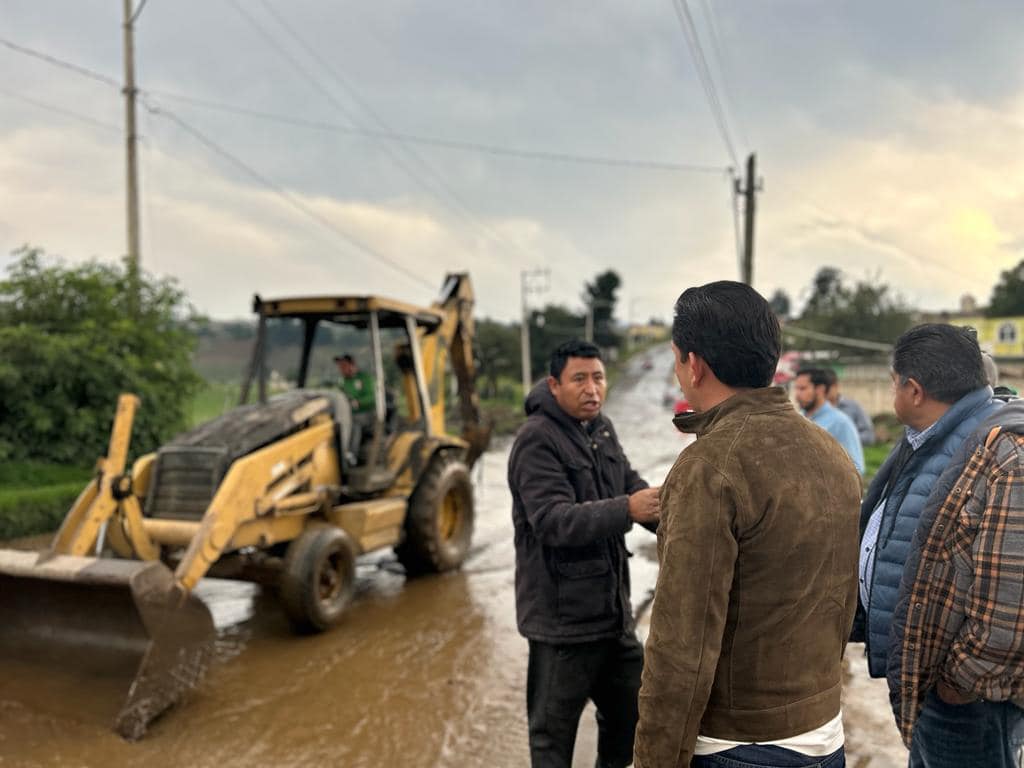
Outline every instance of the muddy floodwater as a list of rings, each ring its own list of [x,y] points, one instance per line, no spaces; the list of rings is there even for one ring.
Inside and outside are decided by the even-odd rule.
[[[526,642],[516,632],[513,588],[514,560],[509,494],[505,482],[509,442],[495,444],[475,468],[477,516],[472,554],[459,572],[408,581],[392,556],[371,557],[359,564],[356,600],[339,627],[316,636],[293,636],[275,600],[250,584],[206,579],[196,592],[210,608],[218,628],[218,657],[200,687],[153,725],[144,740],[127,744],[109,730],[109,691],[100,685],[54,686],[44,670],[10,669],[0,659],[0,767],[144,765],[148,768],[329,765],[343,767],[528,766],[525,712]],[[607,408],[632,463],[651,484],[659,483],[686,442],[671,426],[670,354],[666,350],[650,356],[655,365],[647,371],[637,358],[624,381],[610,392]],[[853,663],[848,673],[854,698],[845,706],[865,723],[847,722],[848,736],[856,766],[876,768],[906,764],[888,712],[884,689],[867,682],[863,670]],[[654,536],[638,527],[626,537],[631,550],[634,606],[647,603],[657,576]],[[584,712],[575,764],[592,767],[595,757],[593,711]]]

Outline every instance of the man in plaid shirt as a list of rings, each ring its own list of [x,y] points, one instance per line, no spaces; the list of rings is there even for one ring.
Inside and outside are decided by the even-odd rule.
[[[910,767],[1019,768],[1024,737],[1024,627],[1024,402],[1016,401],[995,412],[962,446],[938,481],[920,519],[905,569],[892,625],[888,673],[893,706],[903,739],[911,751]]]

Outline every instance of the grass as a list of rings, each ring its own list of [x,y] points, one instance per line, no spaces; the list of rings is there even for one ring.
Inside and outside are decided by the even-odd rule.
[[[55,530],[91,476],[91,469],[33,461],[7,462],[0,465],[0,540],[32,535]]]
[[[189,416],[190,416],[189,427],[193,427],[215,418],[231,408],[237,405],[240,391],[240,384],[229,382],[215,382],[207,381],[194,397]]]
[[[864,447],[865,473],[865,488],[874,476],[876,472],[892,450],[893,443],[886,442]]]

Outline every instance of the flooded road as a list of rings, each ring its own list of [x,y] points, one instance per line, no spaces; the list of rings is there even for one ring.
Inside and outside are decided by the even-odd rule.
[[[112,733],[95,690],[62,689],[59,701],[34,701],[32,674],[0,670],[0,767],[145,765],[149,768],[334,765],[347,767],[528,766],[525,712],[526,642],[516,632],[513,583],[514,567],[510,496],[504,481],[510,442],[504,441],[485,454],[475,470],[477,517],[472,554],[459,572],[407,582],[392,556],[361,561],[355,602],[338,628],[323,635],[293,636],[275,600],[249,584],[206,579],[196,592],[209,606],[219,630],[219,657],[199,689],[153,725],[143,741],[129,745]],[[615,424],[631,462],[650,483],[659,484],[686,441],[671,427],[671,407],[662,403],[669,385],[671,359],[666,350],[646,372],[637,358],[623,381],[611,391],[606,411]],[[629,533],[634,606],[646,603],[657,576],[654,536],[639,527]],[[588,708],[582,723],[575,765],[594,765],[594,716]],[[884,691],[865,686],[865,708],[887,715]],[[878,768],[902,764],[867,752],[850,765]],[[877,747],[881,726],[863,734],[864,745]]]

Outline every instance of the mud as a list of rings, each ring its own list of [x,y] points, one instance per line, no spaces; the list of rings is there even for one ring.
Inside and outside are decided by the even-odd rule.
[[[360,562],[356,599],[344,621],[332,632],[314,636],[293,636],[272,595],[246,583],[205,580],[196,592],[210,609],[218,629],[217,659],[202,683],[185,701],[155,723],[143,741],[127,744],[110,731],[104,690],[98,685],[59,688],[41,696],[46,671],[0,667],[0,767],[145,765],[149,768],[201,765],[222,768],[257,765],[302,766],[491,766],[499,768],[528,765],[525,707],[526,642],[516,633],[513,588],[514,563],[509,494],[504,481],[509,445],[506,441],[485,454],[475,469],[477,520],[472,553],[461,572],[407,582],[391,555]],[[639,361],[609,397],[608,409],[633,464],[653,484],[662,479],[686,442],[671,426],[671,406],[663,402],[669,388],[670,356],[658,354],[655,369],[643,371]],[[865,748],[850,764],[875,768],[902,765],[872,747],[896,728],[880,725],[887,713],[884,690],[855,688],[858,705],[847,710],[882,714],[863,728],[848,721],[851,746],[858,737]],[[629,534],[635,606],[647,603],[657,575],[654,536],[639,528]],[[592,766],[595,758],[593,712],[589,707],[582,722],[575,765]]]

